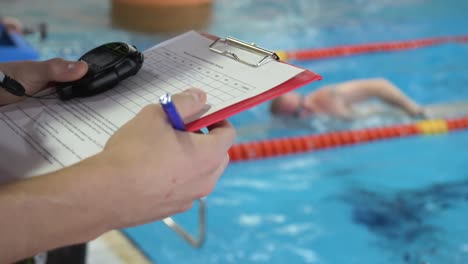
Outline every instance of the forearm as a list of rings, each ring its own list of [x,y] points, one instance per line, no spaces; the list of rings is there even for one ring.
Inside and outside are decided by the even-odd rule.
[[[383,80],[375,80],[373,83],[369,84],[369,89],[371,89],[373,96],[377,97],[389,103],[402,106],[410,101],[410,99],[405,96],[397,87],[390,82],[382,79]]]
[[[0,221],[0,263],[10,263],[19,259],[31,256],[39,252],[62,246],[88,241],[114,227],[108,226],[112,217],[108,207],[101,203],[101,190],[105,190],[102,181],[97,180],[109,172],[104,168],[97,166],[100,162],[96,156],[79,164],[57,172],[23,181],[10,184],[0,187],[0,210],[1,214]]]

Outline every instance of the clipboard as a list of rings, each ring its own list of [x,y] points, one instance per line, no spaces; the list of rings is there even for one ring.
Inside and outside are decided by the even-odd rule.
[[[1,133],[6,136],[2,142],[10,151],[8,158],[0,161],[0,167],[6,169],[6,174],[24,177],[44,174],[76,163],[101,151],[112,134],[136,115],[146,106],[155,102],[162,94],[180,92],[190,87],[201,87],[209,96],[208,103],[212,106],[185,124],[188,131],[196,131],[226,119],[233,115],[311,82],[322,79],[319,75],[287,63],[281,62],[275,53],[238,40],[203,36],[196,32],[190,31],[145,50],[145,63],[138,74],[122,82],[117,87],[89,100],[80,99],[64,102],[57,100],[44,103],[37,99],[26,100],[2,107],[0,114],[5,125],[0,127]],[[25,160],[25,166],[8,166],[17,159]]]
[[[322,80],[321,76],[311,71],[305,69],[301,73],[277,86],[257,95],[231,105],[187,124],[185,128],[189,131],[195,131],[213,124],[268,100],[272,99],[297,88],[317,80]],[[253,43],[248,43],[231,37],[221,38],[206,34],[201,34],[213,40],[208,48],[213,52],[221,56],[225,56],[250,67],[255,68],[261,67],[271,61],[279,62],[280,58],[275,52],[259,47]],[[198,224],[198,237],[193,236],[180,225],[173,218],[169,217],[163,220],[166,225],[179,235],[194,248],[198,248],[202,246],[205,240],[206,234],[206,216],[204,199],[199,199]],[[252,55],[250,58],[245,57],[235,50],[246,52]]]
[[[258,46],[254,43],[250,43],[231,37],[221,38],[207,34],[200,34],[214,41],[208,47],[213,53],[230,58],[233,60],[253,68],[261,67],[271,61],[284,63],[304,70],[297,75],[281,84],[271,88],[267,91],[239,102],[231,105],[218,111],[186,124],[186,129],[193,132],[218,122],[267,101],[305,85],[315,81],[322,80],[321,76],[309,70],[281,61],[279,57],[275,52]],[[245,55],[247,53],[253,56],[242,56],[241,53]]]

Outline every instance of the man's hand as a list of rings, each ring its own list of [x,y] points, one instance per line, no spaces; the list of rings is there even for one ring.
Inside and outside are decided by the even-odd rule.
[[[115,173],[103,177],[102,181],[107,181],[108,191],[106,195],[112,203],[107,208],[114,208],[115,228],[125,226],[139,224],[164,218],[189,209],[194,200],[208,195],[214,188],[218,179],[225,169],[229,161],[228,150],[234,142],[236,132],[226,120],[209,128],[210,132],[206,134],[182,132],[174,130],[169,123],[160,105],[151,105],[144,108],[137,116],[118,131],[111,137],[101,155],[114,168]],[[201,111],[206,102],[206,94],[200,90],[190,89],[182,93],[174,95],[173,100],[182,118],[187,119]]]
[[[88,67],[85,62],[70,61],[66,61],[62,59],[57,58],[39,62],[33,61],[24,61],[4,63],[0,63],[0,71],[1,71],[18,81],[25,88],[27,95],[32,95],[46,88],[50,87],[51,83],[56,82],[68,82],[78,80],[86,74]],[[24,99],[21,97],[15,96],[0,88],[0,105],[4,105]]]
[[[235,132],[232,126],[225,120],[209,128],[209,134],[192,133],[174,130],[169,123],[160,105],[154,104],[146,107],[112,136],[101,153],[67,168],[45,175],[0,186],[0,249],[0,263],[11,263],[20,259],[54,248],[88,241],[111,229],[127,227],[161,219],[189,209],[194,200],[208,195],[213,189],[229,162],[228,150],[234,142]],[[203,109],[206,101],[206,94],[200,90],[191,89],[183,93],[174,95],[173,99],[178,111],[185,120]]]

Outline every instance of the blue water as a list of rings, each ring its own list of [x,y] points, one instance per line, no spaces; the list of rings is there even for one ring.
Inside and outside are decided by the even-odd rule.
[[[408,138],[346,148],[230,165],[213,194],[208,197],[207,242],[201,250],[193,249],[160,222],[126,230],[152,259],[167,263],[396,263],[468,263],[468,230],[466,223],[468,204],[468,176],[466,172],[468,161],[466,151],[468,144],[468,132],[462,132],[444,136]],[[195,232],[196,216],[194,211],[175,218]]]
[[[400,139],[258,161],[231,164],[208,199],[207,228],[207,242],[201,249],[193,249],[168,228],[159,222],[123,230],[149,258],[160,263],[391,263],[468,263],[468,164],[468,131],[444,135]],[[418,0],[295,0],[291,1],[257,0],[220,0],[216,2],[214,22],[206,31],[222,36],[231,35],[269,48],[282,50],[430,37],[468,34],[468,1]],[[322,75],[325,80],[299,89],[302,94],[324,85],[355,78],[386,77],[421,104],[447,103],[468,99],[468,45],[447,44],[422,49],[306,62],[298,64]],[[138,34],[110,28],[109,5],[104,1],[35,0],[33,5],[24,0],[0,3],[0,12],[17,16],[30,24],[46,21],[50,24],[50,38],[42,43],[34,35],[27,38],[40,51],[43,59],[59,56],[75,59],[88,49],[104,42],[115,40],[128,41],[144,49],[171,36],[160,34]],[[271,124],[267,103],[230,118],[231,122],[239,129],[256,124]],[[270,130],[239,136],[238,141],[311,133],[308,128]],[[195,209],[175,217],[196,234]]]

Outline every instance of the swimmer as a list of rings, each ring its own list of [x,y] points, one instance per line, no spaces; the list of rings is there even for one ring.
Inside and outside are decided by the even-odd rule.
[[[273,100],[270,107],[270,111],[273,115],[303,118],[309,117],[315,115],[325,115],[342,119],[349,120],[355,118],[355,114],[353,110],[353,105],[375,98],[379,99],[389,104],[396,106],[404,111],[412,117],[416,117],[424,115],[424,109],[405,95],[392,83],[384,79],[377,78],[375,79],[370,79],[354,80],[323,87],[307,95],[303,96],[294,92],[288,93]]]
[[[274,118],[263,122],[257,120],[253,123],[240,126],[236,128],[238,138],[242,140],[260,140],[273,135],[281,135],[290,134],[292,130],[295,136],[304,133],[322,133],[334,131],[356,129],[401,124],[419,121],[423,119],[436,119],[459,118],[468,115],[468,101],[456,101],[428,104],[422,107],[410,99],[391,83],[383,79],[366,79],[350,81],[323,87],[305,96],[295,93],[288,93],[273,100],[269,108]],[[379,100],[371,100],[374,98]]]

